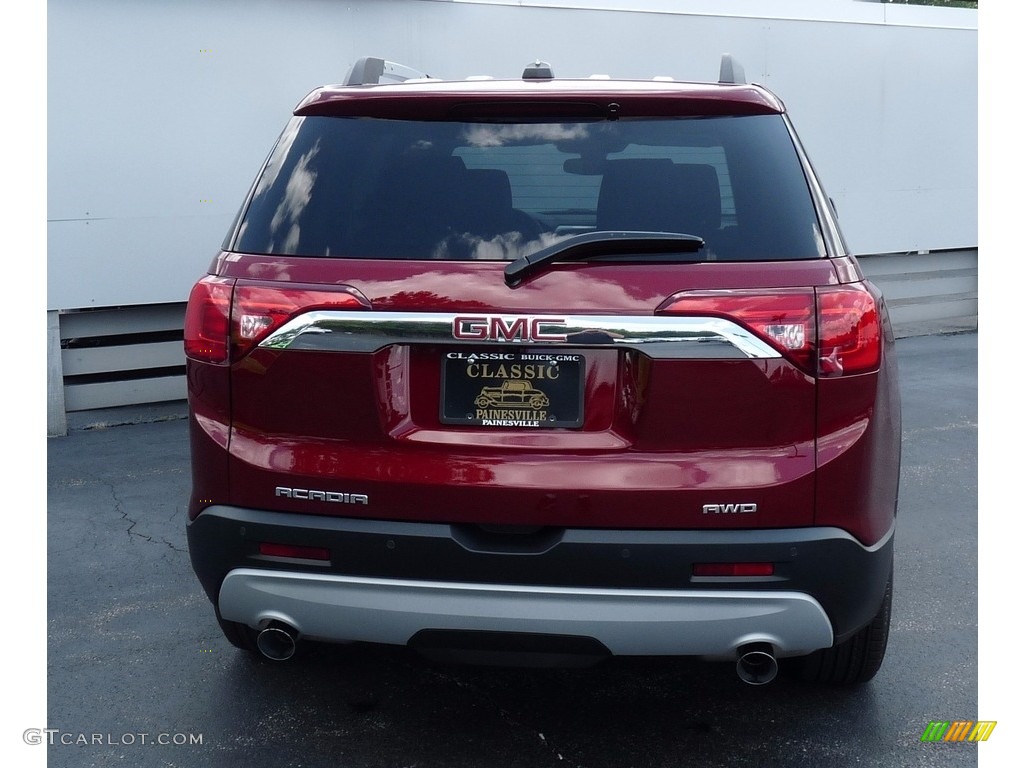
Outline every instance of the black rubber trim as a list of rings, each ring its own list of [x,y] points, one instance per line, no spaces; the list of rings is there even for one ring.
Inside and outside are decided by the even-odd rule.
[[[336,518],[216,506],[205,509],[187,528],[192,566],[214,604],[226,573],[240,567],[393,579],[592,588],[800,591],[816,599],[828,614],[838,643],[869,622],[881,606],[892,563],[893,529],[874,547],[866,547],[838,528],[812,528],[710,531],[574,529],[482,530],[473,526]],[[692,564],[714,562],[774,562],[773,577],[693,577]],[[262,557],[258,550],[260,541],[326,548],[331,553],[329,562]]]
[[[585,667],[600,663],[611,656],[610,651],[596,639],[588,637],[505,632],[427,629],[417,633],[409,640],[409,647],[431,660],[444,663],[554,668]]]

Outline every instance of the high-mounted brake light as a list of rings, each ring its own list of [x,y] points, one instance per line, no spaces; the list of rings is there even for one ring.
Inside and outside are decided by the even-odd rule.
[[[881,360],[881,322],[875,297],[862,283],[812,289],[725,290],[681,292],[669,298],[658,311],[666,313],[722,317],[739,323],[764,339],[805,372],[822,377],[838,377],[877,370]]]

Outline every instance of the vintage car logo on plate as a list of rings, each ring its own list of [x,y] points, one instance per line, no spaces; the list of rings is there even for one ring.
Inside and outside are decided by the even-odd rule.
[[[449,352],[443,360],[441,419],[442,423],[504,428],[542,428],[561,427],[576,428],[582,425],[582,394],[584,359],[581,354],[513,351]]]

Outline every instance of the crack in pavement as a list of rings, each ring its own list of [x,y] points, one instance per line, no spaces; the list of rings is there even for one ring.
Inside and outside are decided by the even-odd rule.
[[[164,544],[173,551],[179,553],[187,553],[187,549],[181,548],[164,538],[157,538],[132,530],[138,525],[138,521],[130,517],[124,504],[118,495],[115,486],[111,483],[105,483],[109,489],[111,497],[114,502],[114,511],[120,515],[122,521],[130,523],[126,530],[130,542],[133,537],[144,540],[149,543]]]

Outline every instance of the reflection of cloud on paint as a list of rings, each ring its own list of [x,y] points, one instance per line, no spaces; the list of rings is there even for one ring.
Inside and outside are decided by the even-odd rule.
[[[432,271],[416,272],[395,280],[353,280],[351,284],[356,285],[370,300],[375,309],[406,308],[402,300],[394,297],[407,296],[410,290],[429,296],[434,308],[440,311],[449,306],[491,307],[509,305],[510,292],[503,279],[501,262],[462,262],[457,271]],[[643,305],[657,306],[666,297],[657,285],[650,285],[648,295],[639,295],[640,285],[633,285],[630,292],[614,280],[601,278],[590,269],[586,274],[572,271],[546,273],[544,285],[545,294],[565,311],[585,308],[592,313],[634,310]],[[527,300],[535,289],[527,283],[513,293]]]
[[[589,126],[582,124],[531,124],[501,125],[471,124],[464,129],[462,138],[468,145],[476,147],[493,147],[525,141],[541,141],[550,142],[581,139],[587,138],[589,134]]]
[[[487,239],[467,233],[448,237],[435,248],[431,258],[442,260],[454,260],[465,259],[485,261],[512,261],[540,250],[568,238],[573,235],[559,235],[552,233],[542,233],[538,238],[522,243],[522,233],[513,231]]]
[[[695,460],[651,460],[624,464],[611,461],[606,465],[591,459],[578,462],[575,470],[589,488],[604,490],[627,488],[642,488],[654,490],[669,490],[684,487],[720,489],[737,488],[764,488],[776,485],[785,478],[779,469],[781,459],[789,459],[795,464],[804,466],[813,459],[813,451],[808,443],[752,452],[741,459],[727,453],[708,453]],[[518,462],[494,466],[495,481],[505,486],[557,487],[571,469],[563,461],[553,465],[546,462]]]
[[[287,281],[291,279],[290,269],[291,263],[287,260],[281,260],[279,261],[257,261],[251,262],[245,265],[245,272],[249,278],[262,280],[278,280]]]
[[[286,161],[297,134],[302,121],[298,118],[292,118],[287,125],[278,141],[278,144],[266,168],[260,178],[254,194],[254,199],[258,197],[273,185]]]
[[[289,226],[280,250],[286,253],[296,253],[300,235],[298,220],[311,198],[312,190],[316,180],[316,173],[309,169],[309,164],[319,151],[320,145],[319,138],[313,148],[299,159],[288,180],[283,197],[275,212],[270,225],[270,232],[273,237],[284,224]]]
[[[859,441],[867,430],[869,419],[863,418],[841,429],[819,437],[819,444],[817,452],[821,464],[827,463],[837,458],[843,454]]]

